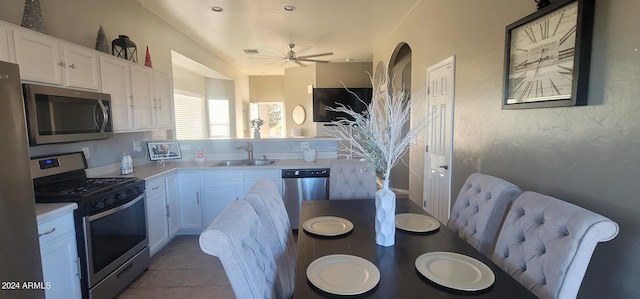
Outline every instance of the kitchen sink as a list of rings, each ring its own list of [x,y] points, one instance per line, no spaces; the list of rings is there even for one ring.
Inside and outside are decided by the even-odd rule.
[[[272,165],[276,163],[276,160],[225,160],[216,163],[212,166],[224,166],[228,167],[235,166],[261,166]]]
[[[215,164],[215,166],[241,166],[247,164],[248,160],[224,160],[226,161],[222,161]]]
[[[276,161],[274,160],[249,160],[246,165],[253,166],[258,166],[271,165],[275,164]]]

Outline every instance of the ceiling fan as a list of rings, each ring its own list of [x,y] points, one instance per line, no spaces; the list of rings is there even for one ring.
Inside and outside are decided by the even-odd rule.
[[[311,58],[323,56],[333,55],[333,52],[329,52],[316,54],[297,56],[293,49],[296,45],[292,43],[288,45],[290,49],[284,58],[288,61],[304,66],[306,66],[300,62],[308,62],[325,63],[329,63],[329,61],[328,60],[324,60],[310,59]]]

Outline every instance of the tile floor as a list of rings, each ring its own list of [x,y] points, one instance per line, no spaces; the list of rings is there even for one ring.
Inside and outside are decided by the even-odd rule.
[[[149,269],[145,272],[116,298],[119,299],[155,299],[184,298],[193,299],[206,298],[210,299],[223,298],[235,298],[223,268],[218,258],[203,253],[200,249],[198,241],[199,236],[178,236],[151,258]]]

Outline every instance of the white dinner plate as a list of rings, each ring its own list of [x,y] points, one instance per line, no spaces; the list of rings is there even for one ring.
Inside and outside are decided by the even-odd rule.
[[[334,254],[321,257],[313,261],[307,268],[306,274],[310,282],[318,288],[326,292],[339,295],[355,295],[364,293],[370,290],[376,286],[380,279],[380,273],[377,267],[372,263],[365,259],[356,256],[340,254]]]
[[[303,224],[303,227],[305,231],[318,235],[325,236],[338,236],[350,232],[354,227],[352,222],[346,219],[338,217],[330,216],[320,216],[322,217],[317,217],[306,220]]]
[[[396,229],[397,228],[407,231],[414,232],[428,232],[433,231],[439,228],[440,224],[438,220],[432,217],[426,215],[409,213],[405,213],[403,214],[397,214],[395,220]]]
[[[485,289],[491,286],[495,280],[495,276],[491,269],[483,263],[471,257],[460,254],[448,252],[431,252],[420,255],[416,260],[415,265],[418,271],[426,278],[440,285],[457,290],[468,291],[476,291]]]

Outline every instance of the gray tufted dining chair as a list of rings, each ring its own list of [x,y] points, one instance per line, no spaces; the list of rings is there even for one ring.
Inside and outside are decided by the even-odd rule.
[[[277,285],[277,268],[274,256],[266,239],[266,235],[259,218],[252,206],[248,202],[241,200],[235,200],[227,205],[206,230],[201,233],[199,240],[202,251],[219,258],[232,287],[236,298],[241,299],[251,299],[282,298]]]
[[[618,224],[605,217],[565,201],[535,192],[527,191],[518,196],[508,214],[499,235],[492,259],[495,263],[539,297],[544,299],[551,298],[576,298],[579,288],[596,245],[614,238],[618,233]]]
[[[283,199],[274,182],[267,178],[263,178],[254,184],[245,196],[245,200],[250,203],[259,217],[263,226],[267,232],[266,237],[270,247],[275,257],[281,290],[280,291],[284,298],[290,298],[293,294],[294,288],[296,256],[296,244],[292,233],[292,229]]]
[[[522,190],[513,184],[500,178],[480,173],[473,173],[468,177],[460,191],[454,204],[447,226],[456,233],[464,240],[486,256],[490,256],[491,251],[496,239],[500,225],[508,208]]]
[[[339,159],[330,161],[329,196],[329,200],[342,199],[374,199],[377,188],[376,176],[374,171],[367,167],[367,163],[354,159]]]

